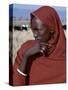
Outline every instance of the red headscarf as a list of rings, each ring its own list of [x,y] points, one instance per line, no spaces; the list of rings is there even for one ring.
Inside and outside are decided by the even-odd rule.
[[[55,30],[54,38],[49,41],[49,43],[52,45],[51,50],[52,48],[50,55],[51,53],[50,57],[52,60],[52,58],[55,59],[60,60],[58,59],[64,60],[62,59],[66,57],[65,56],[66,50],[65,51],[66,47],[66,43],[65,38],[66,40],[64,33],[62,25],[59,17],[57,13],[54,9],[54,8],[48,6],[44,6],[38,9],[32,13],[31,14],[31,22],[33,17],[33,16],[41,20],[42,22],[45,26],[46,28],[47,26],[48,30],[52,30],[51,29]],[[32,22],[31,23],[32,25]]]
[[[33,16],[41,20],[44,25],[48,28],[48,30],[54,29],[55,31],[54,38],[49,41],[50,45],[51,43],[50,53],[49,51],[49,56],[47,57],[45,57],[39,60],[36,60],[36,65],[32,65],[31,69],[30,78],[30,84],[34,84],[35,82],[35,84],[46,83],[54,83],[65,82],[66,80],[66,40],[64,32],[62,26],[60,19],[57,13],[54,8],[48,6],[44,6],[31,13],[31,22],[33,18]],[[32,25],[32,22],[31,23]],[[37,66],[39,67],[36,67]]]

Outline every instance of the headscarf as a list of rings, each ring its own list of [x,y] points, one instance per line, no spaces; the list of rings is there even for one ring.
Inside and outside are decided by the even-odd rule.
[[[55,9],[51,7],[47,6],[42,6],[44,7],[41,7],[35,11],[31,13],[31,27],[32,25],[32,21],[33,17],[35,17],[39,19],[41,22],[42,20],[42,22],[48,29],[49,30],[53,30],[51,29],[55,30],[54,38],[49,41],[49,42],[51,45],[49,58],[53,59],[57,59],[57,60],[61,59],[62,60],[66,60],[64,59],[66,54],[65,55],[66,51],[66,40],[63,29],[62,24],[58,15]]]

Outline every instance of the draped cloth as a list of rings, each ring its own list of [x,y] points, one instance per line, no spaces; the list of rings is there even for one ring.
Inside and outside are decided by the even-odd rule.
[[[25,43],[22,46],[21,44],[21,48],[18,50],[14,65],[13,70],[13,85],[29,85],[44,84],[60,83],[62,83],[66,82],[66,40],[62,26],[60,19],[56,11],[51,7],[47,6],[43,6],[31,13],[31,27],[32,25],[32,21],[33,17],[35,17],[41,20],[44,25],[49,29],[47,30],[51,30],[51,29],[55,30],[54,38],[53,38],[50,40],[49,41],[50,45],[51,43],[51,48],[49,50],[49,55],[47,57],[43,54],[39,54],[29,57],[27,65],[27,68],[28,76],[26,77],[22,75],[18,72],[17,73],[17,69],[19,65],[23,59],[23,57],[25,53],[30,48],[37,43],[36,42],[35,40],[30,40]]]

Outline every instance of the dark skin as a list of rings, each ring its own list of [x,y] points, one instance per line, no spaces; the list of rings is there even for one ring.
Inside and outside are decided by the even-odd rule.
[[[32,31],[35,36],[36,34],[36,39],[37,39],[41,42],[39,43],[44,42],[45,43],[46,41],[47,43],[50,38],[50,33],[48,29],[47,31],[47,29],[44,25],[39,19],[35,18],[32,20]]]
[[[24,70],[26,66],[26,62],[27,62],[29,56],[34,55],[40,52],[40,53],[43,53],[43,51],[46,51],[47,47],[46,46],[48,42],[51,38],[51,33],[50,35],[51,31],[50,29],[50,31],[48,30],[47,29],[39,19],[35,18],[33,18],[32,23],[32,31],[34,36],[37,41],[38,39],[38,42],[33,46],[29,49],[28,50],[25,54],[23,58],[23,60],[20,65],[19,68],[19,70],[23,72],[24,73],[25,73]],[[53,32],[53,31],[52,30],[52,32]],[[42,49],[42,52],[41,51]]]
[[[50,33],[48,29],[47,31],[47,29],[39,19],[35,18],[32,20],[32,31],[35,38],[36,41],[37,39],[38,43],[36,44],[27,51],[26,56],[30,56],[35,54],[39,52],[41,51],[39,50],[43,47],[45,47],[45,46],[49,40],[50,38]]]

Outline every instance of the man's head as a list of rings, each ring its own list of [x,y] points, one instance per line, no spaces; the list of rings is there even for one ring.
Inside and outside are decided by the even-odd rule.
[[[52,31],[47,29],[47,28],[42,22],[42,21],[37,18],[34,17],[32,20],[32,30],[35,38],[42,42],[48,42],[50,40],[51,36],[51,32],[54,32]]]

